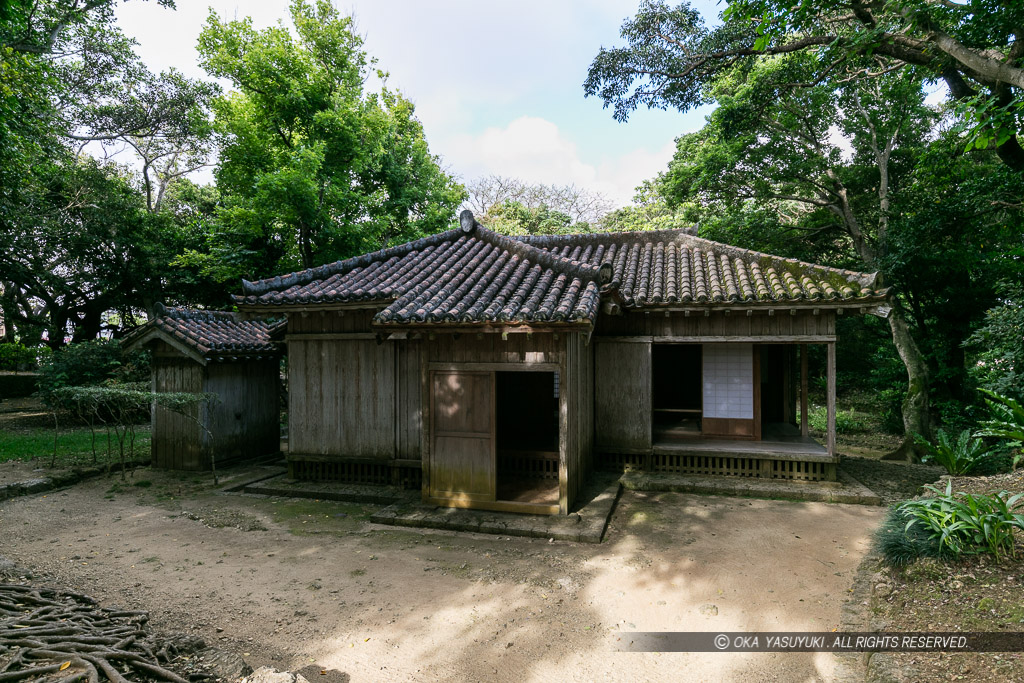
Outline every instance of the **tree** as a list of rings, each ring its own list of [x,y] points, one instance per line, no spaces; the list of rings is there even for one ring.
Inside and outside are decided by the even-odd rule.
[[[139,193],[131,185],[125,169],[86,157],[61,159],[35,168],[34,182],[23,195],[21,214],[0,236],[0,278],[5,319],[18,326],[24,340],[36,344],[45,331],[48,344],[55,349],[63,345],[69,329],[75,342],[96,338],[103,328],[105,312],[116,307],[129,320],[139,300],[157,300],[159,280],[154,271],[162,264],[149,258],[151,249],[160,245],[155,223],[149,220]]]
[[[1024,399],[1024,287],[1018,282],[1006,282],[1001,285],[1001,301],[985,313],[984,324],[978,328],[967,342],[968,347],[974,352],[973,374],[985,389],[1019,400]]]
[[[638,106],[690,108],[709,101],[706,86],[725,72],[765,56],[797,54],[811,55],[816,66],[813,83],[841,76],[869,77],[898,71],[923,84],[942,80],[965,118],[969,146],[994,147],[1002,161],[1017,171],[1024,170],[1024,152],[1019,141],[1024,125],[1024,4],[983,1],[948,2],[944,0],[853,0],[843,3],[809,0],[795,4],[788,0],[728,0],[721,25],[709,30],[696,10],[685,3],[671,8],[662,0],[644,0],[635,18],[624,23],[621,32],[629,47],[602,49],[591,65],[584,86],[587,94],[600,96],[622,121]]]
[[[910,435],[931,433],[931,395],[964,401],[965,364],[961,347],[980,313],[993,299],[992,283],[998,279],[1007,263],[992,256],[999,246],[1013,242],[1005,222],[1014,212],[1007,201],[1020,186],[1012,172],[993,173],[983,153],[959,158],[947,134],[932,142],[940,115],[924,105],[924,93],[913,75],[898,70],[871,78],[845,78],[815,83],[817,64],[812,55],[799,53],[758,59],[720,73],[704,92],[719,105],[701,131],[677,139],[678,151],[657,185],[671,207],[681,205],[702,224],[703,234],[749,247],[772,250],[838,266],[881,271],[885,284],[895,286],[897,294],[888,322],[891,339],[907,370],[908,383],[901,410],[906,439],[898,454],[901,458],[917,450]],[[945,200],[942,213],[920,210]]]
[[[173,221],[155,218],[172,182],[205,162],[209,135],[208,104],[217,86],[187,79],[175,71],[156,75],[147,70],[134,52],[134,42],[115,25],[115,0],[17,1],[5,4],[0,20],[0,235],[0,310],[6,326],[27,342],[37,342],[45,329],[50,344],[61,345],[69,331],[76,340],[98,334],[109,310],[116,309],[121,325],[132,325],[139,302],[148,307],[168,294],[164,287],[175,277],[168,267],[175,254],[165,252],[173,231]],[[108,151],[127,146],[139,154],[139,172],[82,157],[83,149],[98,142]],[[145,194],[142,213],[132,195]],[[173,9],[171,0],[158,0],[159,4]]]
[[[223,204],[218,213],[219,227],[204,251],[190,251],[180,262],[194,264],[221,279],[258,276],[312,266],[426,235],[447,227],[465,192],[440,167],[430,152],[411,102],[387,88],[369,96],[363,91],[371,63],[349,17],[342,17],[327,0],[293,0],[290,10],[296,33],[294,37],[282,25],[257,32],[250,20],[224,21],[212,12],[198,42],[203,65],[211,75],[229,80],[235,90],[215,102],[215,124],[222,156],[216,177]]]
[[[490,212],[485,216],[481,216],[480,221],[491,230],[508,235],[545,234],[561,234],[590,231],[587,223],[574,223],[569,215],[552,209],[545,204],[535,207],[527,206],[520,202],[508,199],[490,208]]]
[[[493,209],[507,202],[514,202],[530,209],[539,209],[543,206],[551,210],[568,216],[573,223],[597,224],[611,209],[614,204],[601,193],[580,188],[573,184],[563,185],[530,184],[520,179],[495,175],[490,175],[476,179],[466,185],[468,196],[466,204],[478,217],[491,215]]]

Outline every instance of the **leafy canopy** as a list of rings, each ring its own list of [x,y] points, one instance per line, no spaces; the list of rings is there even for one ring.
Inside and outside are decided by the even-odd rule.
[[[409,240],[446,228],[465,191],[441,169],[429,150],[411,101],[386,88],[370,95],[363,90],[373,62],[363,50],[351,17],[341,16],[329,1],[293,0],[290,9],[296,35],[281,25],[256,31],[250,19],[224,21],[212,11],[198,43],[203,65],[211,75],[229,80],[235,90],[215,102],[215,124],[222,156],[216,177],[223,204],[218,213],[219,226],[204,251],[191,251],[180,261],[195,264],[220,278],[261,276],[318,264],[381,248],[390,243]]]
[[[995,147],[1004,163],[1024,171],[1024,152],[1018,138],[1024,130],[1024,9],[1024,4],[977,0],[956,3],[927,0],[893,0],[883,3],[859,0],[841,3],[819,0],[727,0],[722,24],[711,29],[688,3],[670,7],[664,0],[643,0],[635,17],[622,25],[621,34],[628,46],[601,50],[591,64],[584,86],[587,95],[599,96],[621,121],[639,106],[688,110],[712,99],[706,88],[726,70],[745,67],[763,56],[807,54],[815,64],[813,84],[832,78],[868,78],[893,71],[909,74],[920,83],[945,82],[951,98],[958,103],[970,146]]]

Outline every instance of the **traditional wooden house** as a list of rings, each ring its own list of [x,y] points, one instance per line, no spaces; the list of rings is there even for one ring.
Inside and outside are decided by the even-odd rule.
[[[232,312],[171,309],[157,303],[156,316],[145,325],[135,330],[121,342],[127,349],[146,348],[152,352],[152,391],[157,392],[207,392],[217,395],[217,401],[193,408],[192,416],[183,415],[155,405],[151,415],[152,425],[151,449],[153,467],[180,470],[209,470],[215,466],[260,458],[280,451],[279,392],[282,345],[271,338],[277,327],[262,321],[244,321]]]
[[[461,228],[370,254],[281,277],[243,283],[244,293],[234,299],[239,311],[255,316],[286,316],[289,369],[289,463],[295,477],[421,485],[424,499],[443,505],[542,513],[568,513],[594,464],[668,471],[814,480],[835,478],[835,316],[884,308],[887,292],[876,289],[874,275],[829,268],[730,247],[680,230],[508,238],[488,230],[463,211]],[[824,447],[809,438],[807,424],[807,344],[828,347],[828,440]]]

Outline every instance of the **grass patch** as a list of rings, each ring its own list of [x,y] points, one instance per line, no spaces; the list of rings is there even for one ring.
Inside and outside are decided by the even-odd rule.
[[[111,450],[108,455],[105,432],[97,432],[95,446],[96,451],[94,459],[92,434],[88,428],[75,428],[61,431],[58,436],[56,458],[54,458],[54,431],[45,429],[35,429],[0,432],[0,462],[13,461],[39,461],[48,465],[52,459],[57,467],[67,467],[114,464],[118,462],[117,440],[111,437]],[[135,458],[146,458],[150,452],[150,426],[144,425],[135,427]]]

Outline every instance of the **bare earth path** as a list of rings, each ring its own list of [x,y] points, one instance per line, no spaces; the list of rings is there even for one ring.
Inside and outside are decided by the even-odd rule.
[[[0,503],[0,554],[57,582],[114,604],[150,611],[154,630],[196,632],[210,643],[241,652],[250,664],[296,670],[312,663],[346,673],[353,681],[524,680],[830,681],[834,662],[828,654],[625,654],[612,651],[618,631],[708,630],[825,631],[838,627],[840,607],[883,508],[661,494],[624,493],[603,544],[591,545],[382,527],[366,522],[372,506],[220,494],[198,479],[142,470],[134,476],[151,486],[114,486],[118,479],[95,479],[70,489]]]

